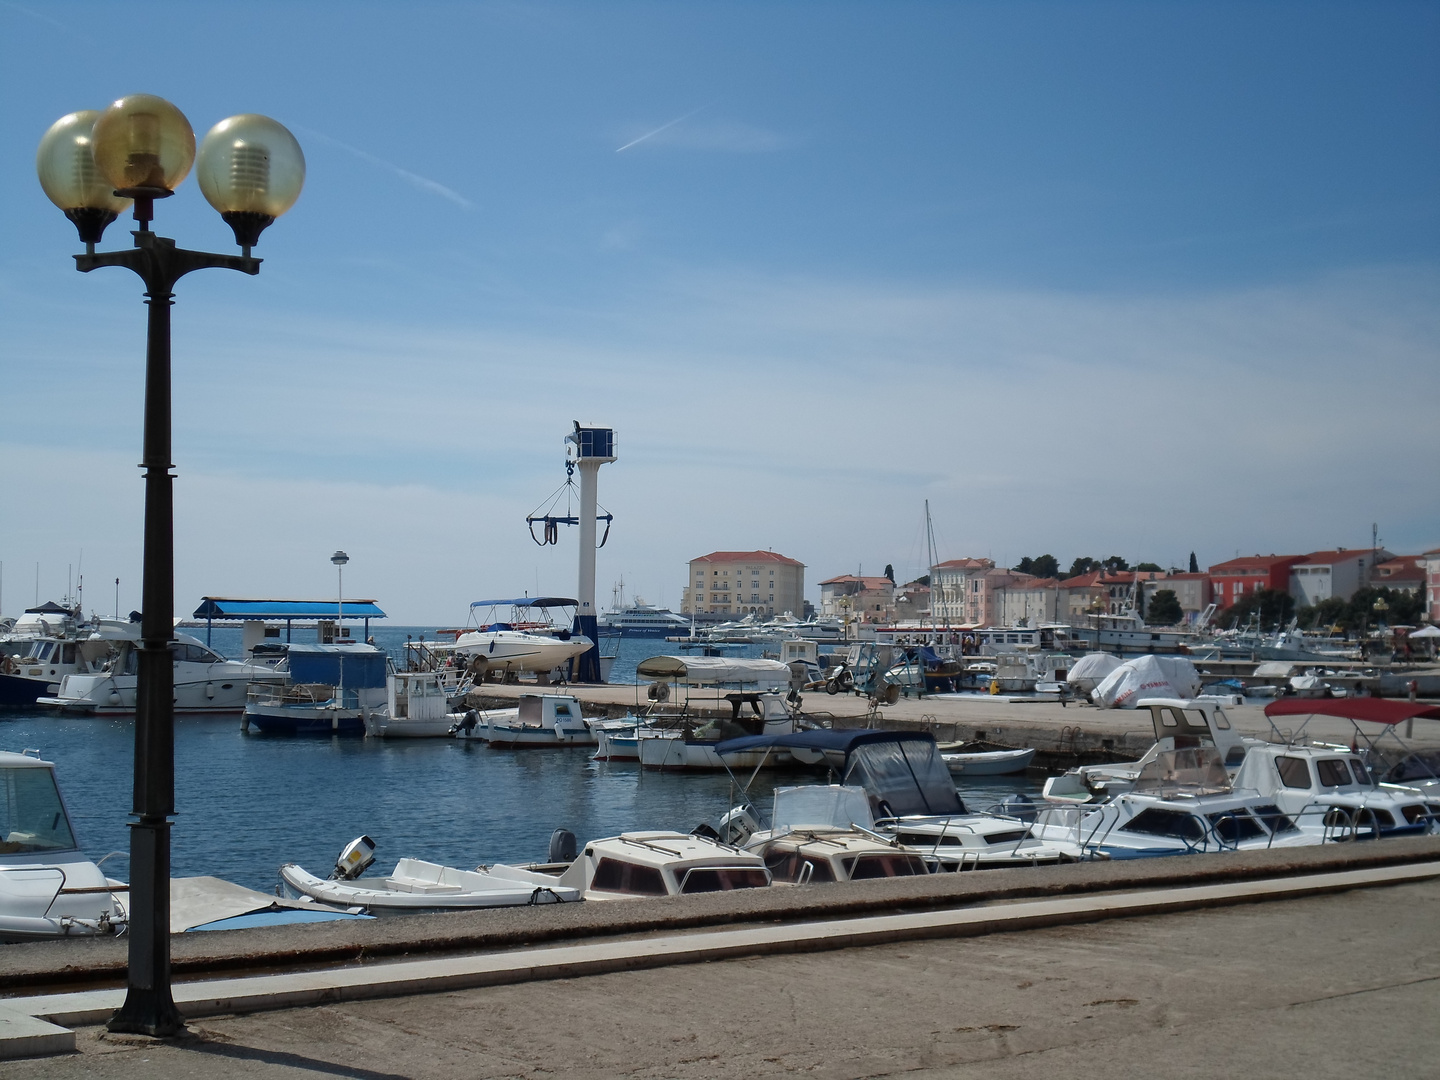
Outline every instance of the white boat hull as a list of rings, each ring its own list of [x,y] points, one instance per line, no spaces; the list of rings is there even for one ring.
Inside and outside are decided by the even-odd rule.
[[[970,777],[990,775],[1006,775],[1025,771],[1036,753],[1033,748],[970,753],[942,753],[941,757],[952,774]]]
[[[283,889],[294,898],[306,897],[315,901],[344,908],[362,908],[375,915],[516,906],[577,901],[582,897],[578,889],[562,886],[555,877],[499,864],[483,870],[466,871],[413,859],[401,859],[390,878],[354,881],[322,880],[295,864],[284,864],[279,871]]]

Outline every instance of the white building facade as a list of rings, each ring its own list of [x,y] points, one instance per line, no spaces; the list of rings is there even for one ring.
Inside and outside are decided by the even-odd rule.
[[[804,564],[773,551],[717,551],[693,560],[689,563],[689,577],[682,601],[682,613],[734,615],[753,614],[770,617],[788,612],[803,618],[804,608]]]

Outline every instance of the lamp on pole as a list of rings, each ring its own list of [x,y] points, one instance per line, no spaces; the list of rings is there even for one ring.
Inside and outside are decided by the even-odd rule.
[[[348,555],[342,550],[336,550],[331,557],[331,562],[337,567],[337,617],[336,640],[343,638],[343,568],[349,561]]]
[[[145,492],[141,638],[138,665],[131,833],[131,877],[126,1001],[108,1024],[111,1031],[169,1037],[185,1030],[170,989],[170,817],[174,811],[173,672],[169,648],[173,633],[173,500],[171,450],[170,310],[175,282],[190,271],[213,267],[257,275],[261,261],[250,255],[261,231],[298,199],[305,173],[303,154],[290,132],[269,118],[247,113],[220,122],[206,135],[197,154],[194,132],[182,112],[165,99],[143,94],[121,98],[102,112],[73,112],[52,125],[39,144],[36,165],[42,189],[76,226],[87,252],[74,256],[80,272],[113,265],[130,269],[143,280],[148,308],[143,453]],[[203,195],[233,229],[240,256],[188,251],[150,230],[155,201],[170,197],[194,164]],[[106,227],[131,204],[136,225],[133,248],[95,253]]]

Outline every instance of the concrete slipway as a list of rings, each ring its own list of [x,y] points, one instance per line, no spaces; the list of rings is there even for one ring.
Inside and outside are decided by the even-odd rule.
[[[316,1012],[371,997],[391,1000],[342,1007],[388,1017],[421,1016],[447,1038],[486,1029],[487,1020],[455,1004],[465,996],[488,995],[487,1015],[521,985],[545,981],[550,989],[529,992],[549,999],[531,1035],[545,1042],[560,1028],[593,1028],[605,1015],[579,1016],[566,1003],[576,977],[645,982],[648,992],[673,1003],[673,1018],[638,1036],[659,1075],[730,1075],[722,1052],[711,1070],[669,1072],[664,1042],[727,997],[724,971],[761,963],[781,979],[794,970],[812,971],[822,987],[905,942],[909,957],[950,956],[963,938],[999,935],[1010,940],[1093,934],[1083,925],[1130,919],[1145,927],[1200,920],[1203,932],[1189,952],[1208,957],[1235,947],[1227,924],[1254,924],[1235,907],[1270,900],[1276,910],[1306,906],[1310,919],[1365,909],[1344,942],[1316,938],[1291,925],[1263,935],[1254,950],[1280,947],[1297,985],[1315,977],[1363,930],[1369,956],[1391,955],[1401,982],[1414,973],[1416,947],[1424,973],[1405,1005],[1433,1001],[1439,968],[1434,915],[1440,892],[1440,837],[1321,848],[1007,871],[643,901],[416,917],[375,922],[224,932],[176,938],[177,1001],[189,1018],[225,1016],[252,1034],[313,1024]],[[15,1075],[106,1075],[129,1060],[117,1049],[125,1044],[37,1024],[94,1025],[120,1002],[124,943],[75,941],[13,947],[0,953],[0,985],[11,996],[2,1003],[15,1029],[9,1053],[45,1053],[78,1045],[84,1052]],[[347,1039],[332,1045],[322,1039],[301,1062],[243,1055],[209,1061],[260,1075],[465,1075],[431,1055],[409,1072],[381,1073],[345,1063]],[[799,1018],[771,1033],[778,1037],[864,1014],[908,991],[918,975],[883,963],[863,989],[825,1006],[837,1015]],[[1111,981],[1154,961],[1144,954],[1096,956],[1094,976]],[[164,1047],[167,1076],[205,1070],[205,1052]],[[833,1058],[815,1045],[813,1067],[849,1076],[850,1050]],[[474,1075],[538,1075],[551,1070],[538,1059],[514,1071],[478,1069]],[[697,980],[714,984],[695,1002],[675,998],[681,985],[693,989]],[[931,1035],[918,1030],[894,1049],[929,1046]],[[1423,931],[1418,941],[1394,924],[1400,914]],[[709,979],[680,968],[705,961]],[[273,1020],[233,1015],[274,1009]],[[1161,987],[1157,1002],[1176,996],[1179,986]],[[800,960],[799,955],[827,951],[834,959]],[[571,1070],[588,1062],[571,1050]],[[624,1063],[604,1075],[632,1075]]]

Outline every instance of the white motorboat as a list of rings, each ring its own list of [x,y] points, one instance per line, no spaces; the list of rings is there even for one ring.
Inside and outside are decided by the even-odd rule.
[[[676,614],[668,609],[646,604],[637,596],[635,605],[601,614],[598,621],[600,627],[618,632],[624,636],[645,636],[662,637],[691,631],[691,620]]]
[[[386,653],[376,646],[352,643],[326,645],[290,644],[275,674],[284,681],[253,684],[244,708],[242,731],[252,726],[267,734],[364,735],[368,718],[387,709],[387,677],[390,670]]]
[[[1023,772],[1028,767],[1036,752],[1034,748],[966,749],[972,744],[956,744],[952,747],[940,747],[941,757],[949,771],[955,775],[963,775],[967,777],[1005,775]]]
[[[279,869],[282,890],[289,896],[379,915],[532,905],[580,900],[580,889],[559,883],[554,876],[502,864],[467,871],[411,858],[401,858],[390,876],[370,881],[356,880],[374,861],[374,842],[361,836],[344,850],[330,879],[321,879],[290,862]]]
[[[902,847],[894,838],[885,839],[875,832],[868,798],[862,787],[836,785],[806,785],[775,789],[769,829],[750,831],[744,849],[760,855],[775,882],[793,884],[836,882],[886,877],[923,876],[930,872],[922,857]],[[732,811],[721,828],[734,829],[737,821]]]
[[[0,941],[7,942],[61,937],[112,935],[122,932],[127,924],[126,884],[109,878],[80,851],[65,804],[55,779],[53,763],[25,754],[0,752],[0,881]]]
[[[576,600],[557,597],[528,598],[476,601],[471,604],[472,619],[479,608],[488,612],[484,623],[457,636],[453,650],[478,677],[483,673],[552,672],[594,647],[595,643],[588,636],[573,633],[569,627],[553,625],[549,620],[549,607],[575,606]],[[511,614],[507,621],[494,618],[499,608],[510,606]]]
[[[488,711],[472,710],[450,728],[456,738],[485,740],[493,746],[544,747],[575,745],[596,745],[595,734],[583,719],[580,701],[571,695],[557,694],[522,694],[515,709]]]
[[[442,675],[437,671],[390,672],[386,678],[387,708],[370,712],[364,719],[365,732],[368,736],[388,738],[403,737],[449,737],[455,721],[449,712],[449,694]]]
[[[227,660],[190,635],[176,632],[169,646],[173,664],[174,690],[174,710],[177,714],[237,712],[244,710],[251,687],[280,686],[286,678],[273,666],[264,662]],[[108,658],[94,671],[66,675],[54,696],[39,697],[37,704],[69,711],[109,715],[132,715],[135,711],[139,664],[138,625],[105,620],[90,644],[108,649]]]
[[[69,675],[101,672],[114,657],[118,641],[138,639],[139,623],[119,620],[99,620],[94,623],[78,623],[58,605],[48,604],[23,614],[19,630],[12,633],[0,654],[0,708],[31,708],[43,697],[52,697],[59,693],[64,679]]]
[[[817,729],[786,735],[761,735],[727,741],[717,751],[727,763],[740,753],[786,749],[796,762],[828,765],[839,776],[843,785],[860,786],[868,799],[874,830],[886,839],[893,839],[923,858],[933,872],[1052,864],[1074,860],[1079,853],[1073,844],[1043,841],[1032,836],[1028,822],[1011,813],[969,812],[961,799],[931,735],[927,732]],[[749,823],[733,810],[715,831],[723,838],[745,840]],[[745,825],[736,829],[736,818]]]
[[[799,724],[798,712],[777,690],[760,693],[733,692],[725,695],[732,707],[732,718],[711,720],[697,725],[691,720],[679,728],[638,726],[634,734],[637,758],[643,767],[667,770],[724,770],[727,764],[714,749],[723,741],[750,735],[780,735],[797,731]],[[766,754],[763,750],[732,755],[728,767],[789,764],[789,754]],[[746,704],[751,708],[748,716],[744,711]]]
[[[628,833],[587,843],[579,857],[556,878],[560,886],[578,890],[584,900],[635,899],[770,886],[772,877],[759,856],[711,838],[690,834],[657,831]]]

